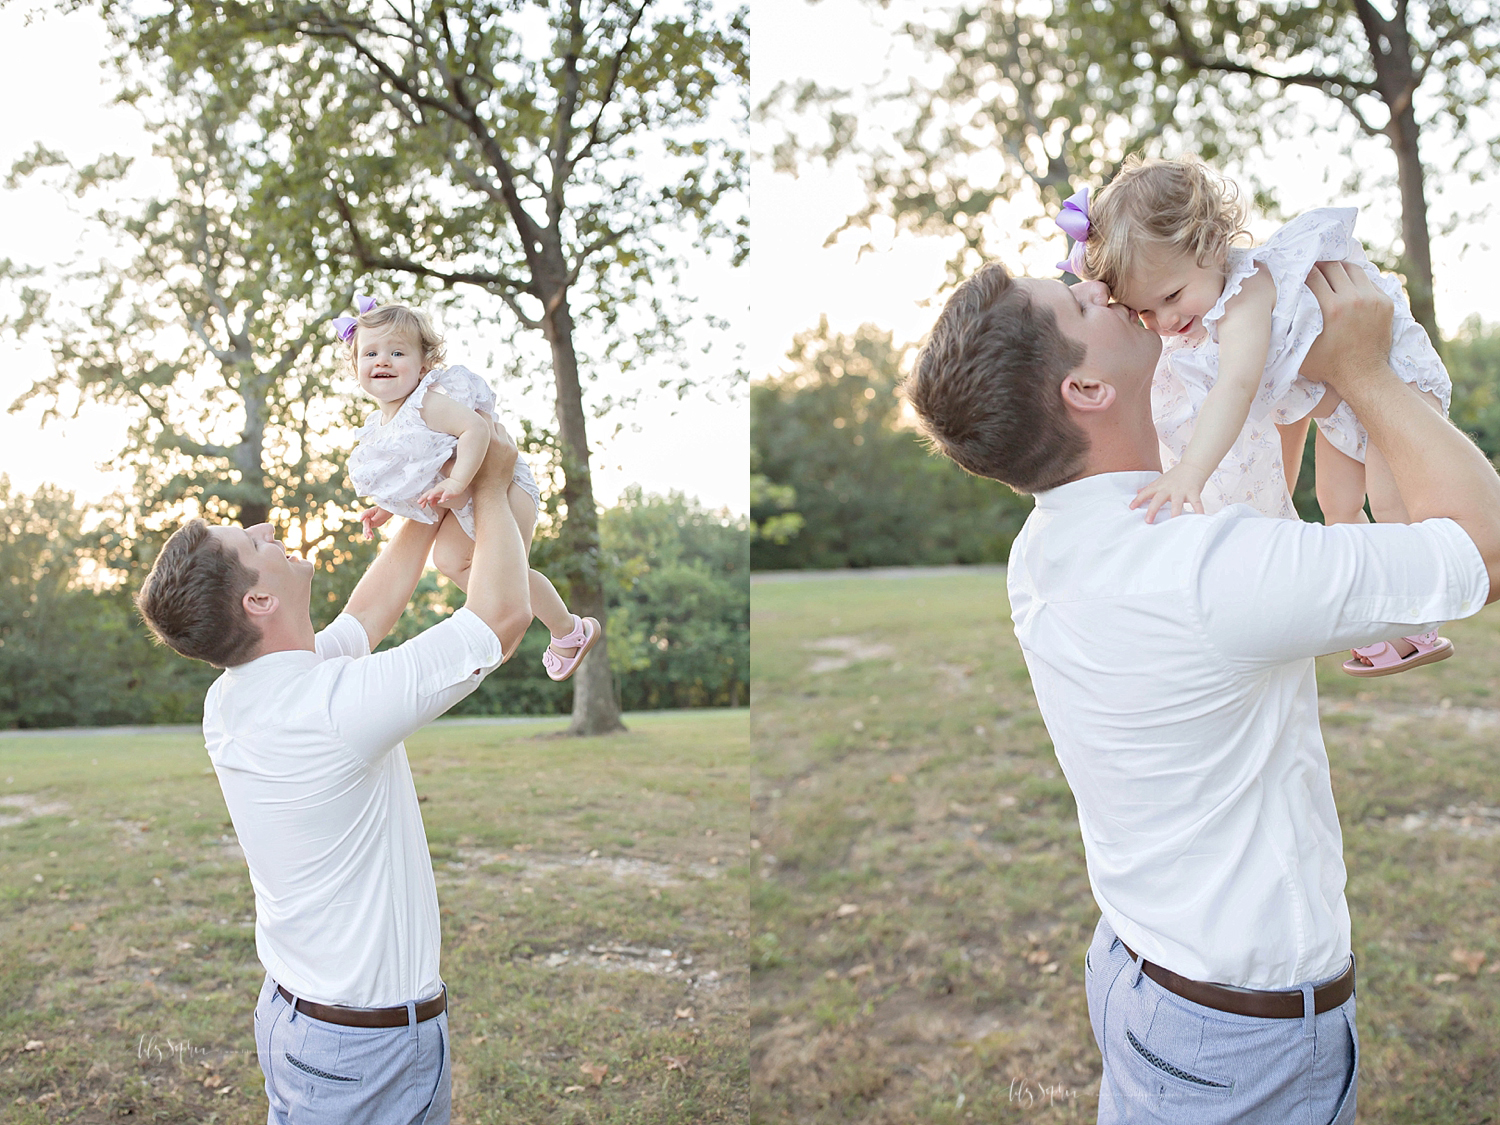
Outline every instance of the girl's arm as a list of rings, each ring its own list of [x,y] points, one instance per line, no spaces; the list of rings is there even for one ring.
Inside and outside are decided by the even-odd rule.
[[[1240,435],[1261,382],[1270,342],[1271,313],[1276,297],[1275,284],[1264,266],[1244,281],[1240,290],[1226,305],[1219,327],[1219,369],[1214,386],[1210,389],[1196,418],[1192,437],[1178,465],[1141,489],[1131,506],[1148,505],[1147,521],[1151,523],[1157,511],[1170,501],[1173,516],[1180,514],[1186,502],[1202,513],[1201,490]]]
[[[453,467],[449,476],[422,497],[421,501],[453,498],[468,488],[485,457],[492,431],[489,421],[476,411],[462,406],[441,392],[432,389],[424,397],[420,411],[424,422],[435,431],[449,434],[458,438]]]

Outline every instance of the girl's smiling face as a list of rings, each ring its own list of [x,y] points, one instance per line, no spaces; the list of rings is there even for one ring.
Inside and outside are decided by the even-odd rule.
[[[388,418],[414,390],[428,369],[423,361],[421,343],[400,332],[360,329],[356,338],[356,369],[359,382],[364,391],[380,403]]]
[[[1164,337],[1195,336],[1201,334],[1202,316],[1213,308],[1224,288],[1224,277],[1221,270],[1199,266],[1190,254],[1144,254],[1137,269],[1133,269],[1114,295],[1115,299],[1136,312],[1147,327]]]

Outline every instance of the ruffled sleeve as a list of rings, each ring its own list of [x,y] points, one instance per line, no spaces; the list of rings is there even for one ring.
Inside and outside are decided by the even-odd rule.
[[[419,393],[435,387],[459,404],[494,418],[496,407],[496,397],[493,390],[481,376],[462,366],[455,365],[429,373],[419,388]]]

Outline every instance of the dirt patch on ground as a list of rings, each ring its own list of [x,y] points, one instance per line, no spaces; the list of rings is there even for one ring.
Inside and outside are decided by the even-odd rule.
[[[513,881],[531,879],[547,880],[560,874],[595,872],[605,874],[618,881],[637,880],[657,887],[680,885],[686,876],[705,879],[716,879],[722,872],[719,864],[698,862],[677,863],[620,856],[606,856],[594,851],[582,856],[563,856],[539,854],[518,849],[510,851],[489,851],[458,849],[459,860],[444,865],[449,873],[478,872],[493,865],[506,865],[512,868],[511,873],[499,874],[492,871],[484,874]]]
[[[817,657],[808,665],[807,670],[812,675],[840,670],[862,661],[888,658],[895,655],[894,646],[857,636],[836,636],[805,642],[802,648],[833,653],[834,655]]]
[[[70,806],[62,801],[45,801],[33,795],[25,794],[9,794],[0,797],[0,827],[8,827],[18,825],[32,818],[53,815],[68,815],[71,811]]]

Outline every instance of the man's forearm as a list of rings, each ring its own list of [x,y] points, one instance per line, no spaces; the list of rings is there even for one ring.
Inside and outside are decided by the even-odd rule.
[[[371,652],[388,635],[410,600],[423,571],[437,531],[437,523],[426,524],[413,520],[405,520],[390,541],[360,579],[344,610],[359,620],[368,635]]]
[[[1417,392],[1387,368],[1378,377],[1352,382],[1341,392],[1367,431],[1370,441],[1386,458],[1411,522],[1443,517],[1459,522],[1487,560],[1500,556],[1500,479],[1487,459],[1468,438],[1428,405]]]
[[[1369,441],[1385,456],[1411,521],[1448,517],[1460,525],[1479,549],[1490,575],[1490,602],[1500,598],[1500,479],[1486,457],[1455,427],[1430,407],[1412,387],[1402,382],[1389,366],[1390,303],[1361,270],[1338,263],[1322,263],[1307,281],[1323,311],[1325,327],[1303,367],[1304,374],[1328,382],[1349,404],[1369,435]]]

